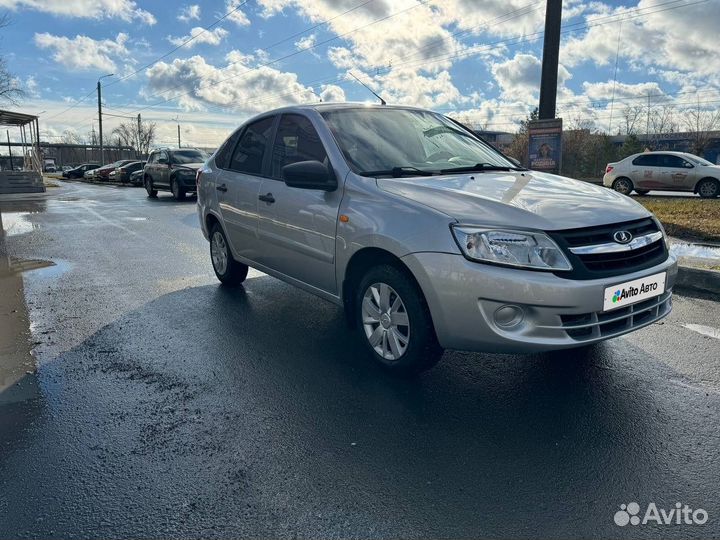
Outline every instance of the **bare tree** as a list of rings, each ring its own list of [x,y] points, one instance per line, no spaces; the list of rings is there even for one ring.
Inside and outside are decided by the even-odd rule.
[[[60,138],[61,139],[61,143],[66,144],[83,144],[84,142],[83,138],[75,131],[71,129],[66,129],[62,134]]]
[[[639,121],[642,117],[646,108],[642,106],[626,106],[623,112],[623,118],[624,124],[622,128],[624,135],[632,135],[637,134]]]
[[[0,57],[0,102],[10,103],[14,105],[18,104],[19,100],[25,96],[25,92],[20,87],[17,79],[8,71],[7,64],[4,58]],[[6,12],[0,18],[0,29],[1,29],[9,25],[10,21],[9,17]]]
[[[142,155],[147,155],[156,138],[156,123],[152,122],[143,122],[139,125],[135,122],[130,121],[121,123],[114,129],[112,133],[118,140],[120,144],[134,147]]]
[[[691,147],[692,153],[702,156],[704,152],[711,140],[715,135],[713,132],[720,129],[720,109],[713,110],[709,109],[703,109],[699,108],[686,110],[684,114],[684,124],[690,135]]]

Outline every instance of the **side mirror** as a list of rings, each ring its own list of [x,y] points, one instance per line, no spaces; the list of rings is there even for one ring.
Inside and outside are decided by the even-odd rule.
[[[166,158],[159,158],[157,162],[159,164],[168,164],[168,159]]]
[[[302,189],[309,189],[329,191],[334,191],[338,185],[333,173],[327,166],[320,162],[315,160],[298,162],[287,165],[282,168],[282,176],[284,181],[287,186]]]
[[[694,165],[688,162],[684,162],[683,166],[686,168],[694,168]]]

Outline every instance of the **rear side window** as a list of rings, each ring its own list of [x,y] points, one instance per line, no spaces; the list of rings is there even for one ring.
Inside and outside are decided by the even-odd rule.
[[[661,166],[660,161],[660,155],[654,154],[643,155],[639,156],[632,161],[633,165],[644,166]]]
[[[226,140],[217,152],[215,156],[215,165],[222,169],[228,169],[230,165],[230,161],[234,150],[242,130],[238,129]]]
[[[271,177],[278,179],[282,179],[282,168],[286,165],[302,161],[314,160],[326,163],[327,155],[317,132],[308,118],[300,115],[287,114],[282,116],[274,141],[272,158]]]
[[[268,147],[274,121],[276,117],[266,117],[251,124],[245,129],[233,154],[230,163],[230,169],[235,171],[253,175],[261,175],[263,166],[263,161]]]

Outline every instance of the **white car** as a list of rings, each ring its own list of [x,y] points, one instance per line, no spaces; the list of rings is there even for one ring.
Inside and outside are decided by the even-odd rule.
[[[86,179],[93,179],[95,175],[95,170],[93,169],[89,170],[88,170],[83,173],[83,177]]]
[[[643,196],[652,190],[675,191],[684,191],[697,193],[704,198],[714,198],[720,194],[720,167],[702,158],[689,153],[666,151],[655,151],[632,155],[618,162],[607,164],[603,185],[628,196],[633,190]]]

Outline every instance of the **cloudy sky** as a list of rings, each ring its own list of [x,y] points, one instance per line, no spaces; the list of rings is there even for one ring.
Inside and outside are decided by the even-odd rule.
[[[347,75],[352,73],[377,90],[389,102],[428,107],[496,130],[511,131],[537,105],[545,3],[508,0],[197,0],[186,3],[167,0],[0,0],[0,12],[7,11],[11,24],[0,31],[0,54],[27,93],[20,109],[40,115],[43,136],[58,136],[67,129],[86,135],[97,122],[95,87],[98,77],[112,72],[114,76],[103,79],[103,102],[107,113],[123,116],[138,115],[158,123],[161,143],[174,142],[177,117],[186,143],[213,147],[248,116],[282,105],[318,101],[368,101],[372,96]],[[670,104],[677,109],[720,106],[720,0],[650,0],[615,2],[565,0],[559,73],[558,114],[569,124],[591,121],[598,128],[617,130],[622,122],[622,111],[627,105]],[[109,130],[123,119],[109,116],[103,119]]]

